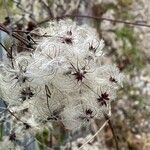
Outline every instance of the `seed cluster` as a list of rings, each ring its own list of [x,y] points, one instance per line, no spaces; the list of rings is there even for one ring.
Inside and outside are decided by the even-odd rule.
[[[29,110],[23,114],[27,114],[29,111],[32,119],[39,125],[46,122],[57,121],[62,122],[67,129],[74,130],[83,125],[87,125],[94,119],[101,119],[104,113],[110,116],[110,111],[111,101],[116,98],[116,92],[119,86],[122,86],[123,76],[115,65],[107,64],[103,62],[104,53],[102,50],[104,46],[104,41],[100,40],[95,30],[89,26],[83,25],[79,26],[74,22],[70,20],[63,20],[56,22],[50,22],[46,28],[38,28],[38,34],[41,35],[39,39],[34,39],[38,44],[34,52],[23,52],[15,55],[13,61],[13,68],[10,63],[0,63],[0,83],[1,97],[8,103],[10,107],[17,107],[23,113],[23,110]],[[27,129],[33,126],[31,124],[24,124]],[[11,141],[15,139],[15,133],[10,136]]]

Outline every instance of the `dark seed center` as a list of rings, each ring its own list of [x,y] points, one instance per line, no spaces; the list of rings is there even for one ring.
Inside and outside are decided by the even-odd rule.
[[[116,83],[117,83],[116,79],[112,77],[111,78],[110,76],[109,81]]]
[[[33,97],[34,93],[32,92],[30,87],[28,87],[24,89],[21,91],[21,97],[24,102],[27,98],[29,99]]]
[[[106,102],[107,101],[111,98],[109,98],[109,93],[108,95],[105,91],[104,93],[100,94],[102,95],[96,100],[102,104],[100,105],[107,105]]]

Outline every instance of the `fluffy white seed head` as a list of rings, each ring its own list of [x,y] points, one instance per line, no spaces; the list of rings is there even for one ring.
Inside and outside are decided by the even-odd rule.
[[[1,95],[5,101],[7,101],[11,107],[20,106],[25,109],[27,108],[25,104],[29,103],[28,110],[33,119],[39,124],[46,122],[57,121],[62,122],[66,128],[71,130],[76,129],[82,125],[88,125],[94,118],[101,119],[106,114],[110,116],[111,112],[111,101],[116,98],[116,90],[120,84],[122,87],[123,75],[119,71],[117,67],[113,65],[101,63],[103,55],[104,40],[100,40],[95,30],[88,26],[83,25],[79,26],[74,22],[70,20],[62,20],[58,22],[50,22],[46,28],[39,28],[37,33],[43,37],[36,39],[38,43],[36,50],[32,54],[27,52],[16,55],[13,61],[14,66],[9,65],[1,62],[0,69],[1,70],[0,77],[1,82],[0,85]]]

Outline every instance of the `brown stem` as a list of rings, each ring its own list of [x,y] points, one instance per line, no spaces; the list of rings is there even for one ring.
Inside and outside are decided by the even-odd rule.
[[[47,85],[45,85],[45,89],[47,102],[47,107],[48,107],[50,114],[51,112],[49,103],[48,98],[51,98],[51,93]]]
[[[64,17],[71,17],[86,18],[98,20],[105,20],[110,22],[119,23],[124,23],[125,24],[139,26],[150,27],[150,25],[149,24],[141,23],[133,22],[125,21],[117,19],[113,19],[102,17],[95,16],[81,15],[75,16],[77,15],[67,15]]]
[[[70,18],[76,18],[74,17],[81,18],[85,18],[99,20],[105,20],[111,22],[117,23],[121,23],[131,25],[138,26],[149,27],[150,29],[150,25],[149,24],[141,23],[133,22],[125,21],[117,19],[111,19],[103,17],[94,16],[84,15],[63,15],[65,16],[60,16],[53,19],[57,19]],[[47,18],[42,21],[37,24],[40,25],[44,23],[49,21],[51,18],[52,17],[49,17]]]
[[[24,122],[11,111],[8,107],[5,101],[3,99],[4,106],[5,104],[6,109],[10,114],[16,118],[16,120],[17,120],[23,123],[24,124],[28,124]]]
[[[30,44],[28,40],[24,39],[23,37],[16,33],[12,33],[11,35],[15,38],[23,43],[24,45],[29,46],[29,44]],[[0,23],[0,30],[4,31],[5,32],[10,35],[10,34],[9,30]]]
[[[46,4],[43,0],[39,0],[40,3],[42,4],[44,8],[46,8],[47,11],[50,17],[53,18],[54,15],[53,14],[51,10],[49,5]]]
[[[10,57],[11,55],[11,54],[7,49],[1,42],[0,44],[8,54]]]
[[[10,58],[13,69],[14,68],[13,57],[12,52],[12,48],[11,46],[11,51],[10,53],[8,49],[7,51],[7,49],[1,42],[0,44],[4,49],[7,53],[7,56]]]
[[[111,121],[108,115],[104,113],[104,116],[107,121],[108,119],[108,124],[110,128],[113,135],[116,147],[116,150],[119,150],[118,140],[115,132]]]

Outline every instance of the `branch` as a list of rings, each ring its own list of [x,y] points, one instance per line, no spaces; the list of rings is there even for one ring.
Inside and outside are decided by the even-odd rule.
[[[7,49],[1,42],[0,44],[7,53],[8,53],[9,57],[13,58],[12,57],[11,54]]]
[[[116,23],[121,23],[131,25],[137,26],[141,26],[150,28],[150,25],[149,24],[141,23],[126,21],[125,21],[117,19],[111,19],[103,17],[94,16],[84,15],[66,15],[62,16],[59,16],[55,18],[52,19],[56,19],[71,18],[84,18],[98,20],[103,20]],[[46,22],[47,22],[52,18],[50,17],[47,18],[42,21],[37,24],[40,25]],[[140,22],[139,20],[138,22]]]
[[[30,44],[28,40],[19,35],[20,34],[14,33],[10,34],[9,30],[0,23],[0,30],[4,31],[5,32],[9,35],[11,35],[15,38],[23,43],[24,45],[29,46],[30,46]]]
[[[77,150],[80,150],[88,143],[96,136],[97,136],[98,133],[105,127],[109,120],[106,120],[104,123],[96,133],[88,140]]]
[[[10,58],[12,66],[14,69],[13,57],[12,50],[12,46],[9,53],[9,49],[8,51],[7,48],[1,43],[0,42],[0,46],[4,47],[3,48],[7,53],[8,58]]]
[[[104,113],[104,116],[107,121],[108,119],[108,124],[110,128],[113,135],[116,147],[116,150],[119,150],[119,147],[117,137],[112,124],[110,119],[108,115]]]
[[[25,125],[27,125],[29,124],[23,121],[17,116],[14,114],[15,113],[11,111],[8,107],[8,106],[4,100],[3,99],[4,106],[5,104],[6,109],[16,120],[21,122]],[[31,127],[31,126],[30,125],[30,127]]]
[[[39,0],[39,1],[43,6],[44,9],[45,7],[50,17],[51,18],[55,17],[54,16],[50,8],[51,7],[47,5],[43,0]]]

